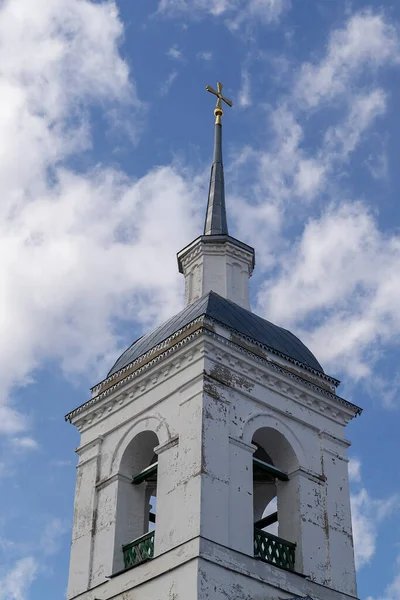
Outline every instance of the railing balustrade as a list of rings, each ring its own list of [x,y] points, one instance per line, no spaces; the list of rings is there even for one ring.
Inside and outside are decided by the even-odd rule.
[[[124,565],[126,569],[137,565],[145,561],[153,558],[154,554],[154,536],[155,532],[151,531],[123,546]]]
[[[254,533],[254,556],[274,565],[293,571],[294,571],[295,561],[295,544],[282,539],[271,534],[255,528]]]

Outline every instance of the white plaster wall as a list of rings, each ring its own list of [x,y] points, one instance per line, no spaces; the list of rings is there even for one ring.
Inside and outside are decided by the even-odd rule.
[[[197,344],[197,353],[187,347],[158,367],[158,374],[147,375],[123,387],[94,409],[84,423],[81,435],[80,466],[78,470],[73,539],[68,597],[72,597],[100,584],[123,564],[122,553],[122,543],[126,543],[143,533],[143,510],[133,516],[132,509],[136,503],[132,501],[131,518],[127,519],[129,508],[125,502],[117,502],[119,488],[128,485],[133,495],[140,495],[142,486],[134,487],[126,478],[129,473],[120,473],[122,455],[132,440],[141,432],[152,431],[157,435],[161,447],[175,440],[182,420],[193,425],[193,432],[185,431],[181,437],[180,457],[181,467],[173,469],[173,463],[165,461],[173,455],[173,446],[160,455],[160,465],[158,478],[157,511],[158,528],[164,532],[155,538],[156,554],[170,548],[178,542],[199,534],[200,497],[199,482],[194,475],[201,461],[202,397],[199,379],[204,367],[201,344]],[[196,393],[197,384],[197,393],[189,415],[186,408],[182,410],[179,405],[182,400],[181,388],[186,386],[188,397]],[[188,507],[189,513],[186,517],[181,510],[175,508],[180,506]],[[171,494],[171,485],[180,484],[179,490]],[[199,452],[195,451],[191,440],[198,440]],[[186,481],[178,481],[178,473],[185,474]],[[187,446],[191,453],[185,452],[184,438],[190,441]],[[135,474],[132,469],[129,480]]]
[[[218,547],[204,541],[201,546],[199,565],[199,600],[281,600],[295,597],[299,598],[309,596],[315,600],[344,600],[350,597],[310,581],[297,575],[236,553],[228,553],[225,548]]]
[[[352,600],[353,597],[320,585],[305,578],[206,540],[197,538],[161,555],[156,559],[124,572],[96,588],[85,592],[76,597],[76,600],[161,600],[282,600],[309,596],[315,600]]]
[[[348,444],[345,438],[344,425],[333,418],[333,413],[323,410],[318,412],[309,406],[303,404],[303,399],[296,390],[286,383],[283,376],[272,384],[268,377],[263,377],[250,358],[240,358],[235,351],[213,344],[207,353],[205,370],[212,378],[215,395],[226,396],[226,388],[230,386],[230,436],[250,445],[256,431],[262,428],[270,428],[284,435],[296,454],[298,463],[285,463],[285,448],[280,443],[278,454],[275,449],[279,443],[271,431],[270,438],[272,446],[266,448],[276,466],[288,472],[290,476],[289,482],[278,482],[278,492],[279,536],[297,544],[296,553],[296,570],[304,573],[318,583],[334,587],[352,594],[356,594],[354,562],[351,543],[351,521],[346,464],[346,451]],[[324,467],[325,439],[334,440],[344,460],[328,460],[330,470],[329,475]],[[243,446],[237,446],[235,459],[242,468],[251,470],[252,454]],[[250,510],[245,501],[242,507],[235,503],[235,513],[243,515]],[[236,517],[232,514],[230,524],[230,539],[235,539]],[[253,492],[249,479],[245,480],[247,486],[241,499]],[[241,549],[247,553],[252,554],[252,541],[248,540],[248,547],[242,544]],[[230,477],[234,480],[234,461],[231,465]]]
[[[131,485],[120,471],[121,459],[131,440],[142,431],[155,431],[159,441],[158,456],[157,522],[155,541],[155,557],[148,569],[156,569],[157,561],[177,547],[200,536],[248,556],[253,562],[253,531],[252,438],[257,429],[269,427],[283,435],[296,454],[298,464],[290,467],[290,483],[278,485],[279,535],[297,543],[296,568],[318,583],[355,594],[355,579],[352,555],[344,421],[339,413],[335,418],[327,400],[284,375],[274,373],[267,364],[219,341],[202,335],[136,379],[129,382],[79,417],[82,436],[71,563],[69,598],[86,593],[88,587],[101,586],[121,562],[122,554],[115,560],[114,545],[125,525],[114,517],[129,513],[129,507],[117,504],[118,486]],[[274,461],[286,461],[285,447],[268,449]],[[135,537],[136,520],[127,520],[126,527]],[[184,598],[196,597],[191,588]],[[248,598],[238,593],[231,598]],[[320,401],[326,403],[326,410],[321,408]],[[285,521],[280,515],[290,515]]]
[[[248,252],[240,251],[232,243],[218,244],[204,243],[200,239],[191,251],[193,258],[184,262],[185,290],[185,296],[186,304],[189,304],[208,292],[212,291],[248,309],[250,308],[249,287],[249,281],[252,271],[252,257]]]

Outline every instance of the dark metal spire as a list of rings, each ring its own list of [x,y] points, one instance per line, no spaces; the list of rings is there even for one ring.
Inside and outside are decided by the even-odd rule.
[[[211,170],[210,182],[206,217],[204,229],[204,235],[217,235],[228,234],[225,199],[224,175],[222,157],[222,124],[215,124],[214,155]]]
[[[214,148],[214,153],[210,181],[208,200],[206,217],[204,229],[204,235],[228,235],[227,219],[226,215],[225,196],[224,176],[222,156],[222,123],[221,118],[223,114],[221,103],[222,100],[232,107],[232,102],[222,95],[222,84],[218,82],[216,91],[208,85],[206,89],[217,96],[217,104],[214,113],[216,117],[215,127]]]

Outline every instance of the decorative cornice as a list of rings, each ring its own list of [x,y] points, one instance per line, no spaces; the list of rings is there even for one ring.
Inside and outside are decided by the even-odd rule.
[[[319,379],[323,379],[337,388],[340,383],[340,381],[322,372],[318,371],[307,365],[274,349],[259,342],[250,336],[247,336],[238,332],[234,329],[211,318],[207,316],[205,322],[211,322],[217,324],[233,333],[236,337],[248,342],[255,346],[261,348],[269,353],[284,359],[290,363],[299,367],[307,371],[315,376]]]
[[[159,353],[155,358],[149,360],[144,364],[117,381],[115,384],[108,386],[105,390],[84,403],[66,415],[64,419],[70,421],[78,415],[78,414],[96,404],[118,389],[147,371],[152,367],[159,363],[179,349],[181,348],[203,333],[204,329],[200,328],[170,347],[164,352]],[[135,361],[103,382],[101,383],[112,383],[112,379],[122,372],[130,371],[129,367],[133,365],[137,362],[142,362],[143,356]],[[151,356],[154,349],[145,354]],[[95,391],[100,385],[94,388]],[[116,405],[117,400],[113,401]]]
[[[208,328],[206,322],[201,327],[170,347],[164,352],[160,352],[155,358],[149,360],[123,378],[119,379],[115,384],[108,386],[105,390],[82,405],[67,415],[66,420],[73,421],[80,431],[86,425],[90,425],[95,418],[99,418],[119,408],[128,398],[132,398],[132,393],[115,396],[98,409],[82,419],[77,419],[79,415],[99,403],[118,389],[142,375],[157,364],[160,368],[136,387],[139,393],[157,384],[159,379],[158,371],[162,368],[161,364],[165,359],[203,334],[212,338],[226,346],[236,350],[263,365],[264,369],[252,368],[250,376],[253,380],[282,393],[292,395],[295,401],[300,401],[313,409],[334,419],[338,417],[342,407],[347,410],[345,420],[362,413],[362,409],[331,392],[305,379],[267,358],[263,357],[216,333]],[[265,367],[280,374],[298,384],[309,389],[318,394],[319,399],[301,390],[297,390],[281,380],[265,373]],[[179,368],[184,360],[193,360],[195,349],[190,349],[185,355],[180,357],[175,367]],[[336,403],[336,408],[321,401],[321,395]],[[167,369],[168,373],[172,367],[168,365]],[[250,374],[246,369],[247,378]],[[327,415],[327,409],[331,414]]]
[[[203,247],[207,246],[207,249],[212,248],[214,252],[222,253],[227,252],[220,249],[228,244],[230,253],[237,252],[236,256],[240,257],[244,260],[251,262],[251,272],[254,268],[255,264],[255,253],[252,247],[228,235],[204,235],[199,237],[192,242],[178,253],[177,256],[179,271],[183,274],[183,266],[186,265],[199,255],[203,251]]]
[[[241,353],[248,356],[272,370],[285,376],[296,382],[314,391],[319,395],[323,395],[336,403],[340,404],[348,410],[351,414],[356,416],[362,413],[362,409],[339,396],[309,381],[304,379],[298,375],[287,369],[266,358],[262,357],[214,332],[206,331],[206,334],[216,339],[224,345],[235,349]],[[252,369],[251,377],[258,381],[262,381],[267,384],[270,383],[269,387],[277,389],[273,381],[265,382],[265,373],[261,370]],[[288,394],[290,386],[278,380],[276,380],[283,393]],[[310,407],[315,403],[315,399],[310,398],[310,402],[306,402]],[[250,374],[246,371],[248,379]],[[235,368],[239,367],[236,363]]]
[[[116,380],[125,379],[124,374],[128,375],[132,371],[136,371],[135,367],[147,362],[150,357],[160,353],[166,348],[170,346],[174,348],[173,343],[177,338],[181,338],[184,333],[190,330],[195,330],[197,325],[201,326],[206,318],[202,315],[195,319],[169,336],[169,337],[152,348],[127,365],[120,369],[104,380],[92,387],[91,390],[94,397],[97,397],[100,391]]]
[[[228,255],[232,257],[248,263],[250,276],[254,267],[254,258],[252,252],[243,247],[231,242],[229,237],[224,244],[218,243],[211,243],[210,238],[205,244],[202,238],[199,238],[197,244],[187,250],[186,254],[180,257],[179,256],[180,266],[183,272],[194,262],[198,259],[205,253],[212,255]]]
[[[92,388],[93,399],[98,396],[98,392],[108,386],[114,381],[125,380],[124,374],[128,374],[133,371],[136,371],[135,367],[144,363],[153,356],[169,346],[173,347],[173,341],[178,338],[181,338],[185,331],[193,330],[197,324],[200,326],[207,323],[219,325],[232,333],[239,338],[244,340],[270,353],[280,357],[297,366],[311,373],[316,377],[324,380],[337,387],[340,383],[338,380],[326,374],[316,370],[268,346],[266,346],[250,337],[239,333],[234,329],[207,316],[202,315],[178,330],[168,338],[145,353]]]

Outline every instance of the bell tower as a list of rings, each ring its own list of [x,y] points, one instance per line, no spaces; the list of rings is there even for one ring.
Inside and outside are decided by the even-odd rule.
[[[249,280],[254,267],[254,249],[229,235],[226,215],[222,147],[222,101],[232,105],[222,95],[222,84],[208,90],[217,96],[214,152],[204,233],[178,254],[178,266],[186,281],[186,306],[181,312],[131,345],[119,358],[104,379],[92,389],[90,399],[65,417],[80,430],[68,600],[277,600],[308,597],[317,600],[344,600],[357,597],[349,496],[346,424],[362,411],[335,393],[339,381],[325,373],[316,358],[296,336],[249,311]]]

